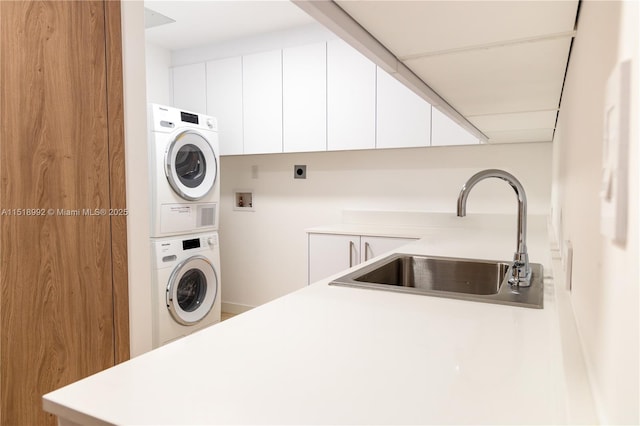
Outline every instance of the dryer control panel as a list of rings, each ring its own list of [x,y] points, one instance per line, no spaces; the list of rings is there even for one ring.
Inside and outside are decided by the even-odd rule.
[[[152,131],[161,132],[170,132],[179,127],[183,128],[187,127],[212,131],[217,131],[217,118],[189,111],[182,110],[171,107],[155,104],[149,104],[149,114],[150,112],[149,122],[152,126]]]

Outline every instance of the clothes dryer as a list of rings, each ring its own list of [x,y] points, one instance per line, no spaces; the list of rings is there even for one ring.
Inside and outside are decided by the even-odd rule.
[[[217,232],[192,235],[152,239],[153,269],[152,273],[153,333],[152,343],[155,348],[220,321],[221,313],[220,278],[220,256]]]
[[[151,201],[151,237],[159,237],[191,233],[218,229],[220,191],[217,122],[213,117],[155,104],[149,104],[149,141]]]

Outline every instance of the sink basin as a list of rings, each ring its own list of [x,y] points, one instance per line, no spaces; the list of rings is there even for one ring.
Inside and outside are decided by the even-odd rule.
[[[337,279],[329,283],[333,285],[355,287],[410,293],[502,304],[539,308],[543,307],[543,269],[541,264],[530,264],[532,271],[532,283],[530,287],[511,288],[508,283],[511,262],[415,255],[398,253],[386,257]]]
[[[510,265],[503,262],[495,262],[460,259],[453,259],[418,256],[402,255],[396,256],[370,272],[354,277],[355,281],[369,283],[408,287],[427,290],[446,291],[485,295],[498,293],[502,281]]]

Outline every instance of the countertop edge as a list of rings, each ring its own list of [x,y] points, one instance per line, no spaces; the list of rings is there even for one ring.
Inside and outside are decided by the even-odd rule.
[[[113,426],[113,424],[97,418],[73,408],[69,407],[57,402],[49,397],[48,398],[49,393],[42,396],[42,406],[43,410],[58,417],[57,426],[64,426],[87,425],[89,424],[97,426]]]

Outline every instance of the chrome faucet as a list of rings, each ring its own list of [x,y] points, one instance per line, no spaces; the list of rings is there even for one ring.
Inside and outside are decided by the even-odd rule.
[[[487,178],[499,178],[504,180],[512,186],[516,193],[518,199],[517,244],[517,250],[514,255],[514,261],[510,269],[509,285],[517,287],[529,287],[531,284],[531,270],[529,263],[526,242],[526,230],[527,204],[525,192],[521,183],[511,174],[502,170],[494,169],[488,169],[479,172],[470,177],[463,186],[459,195],[457,203],[457,216],[462,217],[466,216],[466,203],[470,191],[478,182]]]

